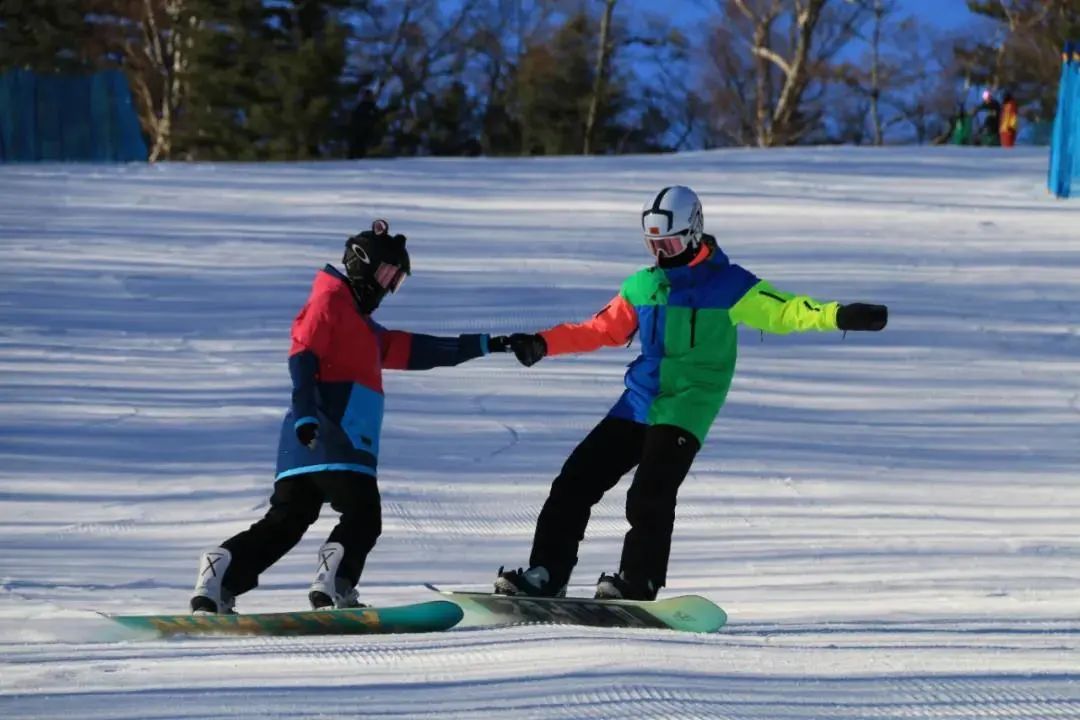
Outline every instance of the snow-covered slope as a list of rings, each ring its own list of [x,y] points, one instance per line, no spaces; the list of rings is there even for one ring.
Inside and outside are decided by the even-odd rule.
[[[0,166],[0,716],[7,718],[382,717],[1077,718],[1080,703],[1080,206],[1047,198],[1041,152],[906,148],[720,152],[619,159],[429,160],[302,165]],[[707,225],[733,259],[781,287],[829,299],[885,302],[892,310],[886,333],[742,337],[740,367],[727,405],[681,494],[667,593],[704,593],[728,609],[732,624],[717,636],[542,627],[361,638],[129,641],[108,637],[93,613],[183,611],[200,553],[259,517],[270,490],[277,427],[288,398],[288,326],[318,266],[339,260],[343,239],[380,215],[409,236],[415,274],[378,314],[386,325],[437,333],[531,330],[598,311],[645,257],[637,211],[649,192],[672,182],[690,184],[704,197]],[[618,396],[631,350],[613,350],[520,368],[510,356],[487,357],[455,369],[391,375],[381,464],[385,530],[361,583],[365,601],[390,604],[430,598],[422,582],[485,588],[499,566],[526,563],[535,515],[566,454]],[[241,600],[245,611],[302,607],[316,548],[334,522],[329,509],[308,537]],[[581,591],[618,561],[625,481],[595,511],[574,582]]]

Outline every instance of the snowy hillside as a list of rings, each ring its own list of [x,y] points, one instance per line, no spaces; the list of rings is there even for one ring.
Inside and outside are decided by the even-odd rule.
[[[319,165],[0,166],[0,716],[7,718],[391,717],[472,718],[1080,718],[1080,205],[1047,198],[1044,152],[903,148],[712,152],[650,158],[391,161]],[[648,192],[673,182],[694,186],[705,201],[706,225],[733,259],[778,286],[828,300],[884,302],[892,309],[887,332],[774,337],[744,332],[733,392],[681,493],[667,594],[703,593],[729,611],[731,624],[716,636],[558,627],[525,627],[368,638],[126,640],[109,636],[94,612],[184,611],[200,552],[258,519],[269,495],[278,425],[288,399],[288,327],[319,266],[339,260],[344,238],[380,215],[409,236],[415,274],[377,315],[388,326],[445,334],[531,330],[592,315],[647,258],[636,222]],[[609,350],[521,367],[509,356],[487,357],[455,369],[390,375],[381,462],[384,532],[361,582],[362,600],[380,605],[431,599],[421,583],[486,589],[499,566],[525,564],[537,512],[565,456],[616,399],[633,350]],[[312,533],[240,601],[247,612],[303,607],[317,547],[334,522],[328,508]],[[579,593],[618,562],[626,480],[597,507],[573,582]]]

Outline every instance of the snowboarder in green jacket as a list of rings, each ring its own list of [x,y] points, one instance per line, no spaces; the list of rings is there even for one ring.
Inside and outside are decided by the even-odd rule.
[[[728,392],[736,365],[738,324],[773,333],[801,331],[881,331],[887,323],[887,307],[861,303],[842,305],[781,291],[728,259],[711,236],[703,232],[703,210],[697,195],[686,186],[664,187],[644,205],[641,216],[645,244],[656,263],[629,276],[614,299],[587,322],[562,324],[536,334],[520,334],[491,339],[493,350],[506,345],[526,367],[547,356],[593,351],[606,346],[628,345],[637,335],[642,349],[625,374],[626,389],[608,414],[572,452],[552,486],[538,519],[528,569],[500,571],[494,591],[507,595],[564,596],[593,505],[629,471],[637,468],[627,496],[626,513],[630,528],[625,537],[619,572],[601,575],[594,597],[652,600],[665,584],[677,493]]]

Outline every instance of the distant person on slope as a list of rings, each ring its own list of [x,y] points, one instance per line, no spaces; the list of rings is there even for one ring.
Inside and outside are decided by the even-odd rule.
[[[376,219],[371,228],[347,240],[343,259],[345,274],[329,264],[316,274],[310,296],[292,324],[289,369],[292,380],[292,404],[284,419],[279,442],[276,478],[268,512],[257,523],[202,556],[191,604],[195,613],[231,613],[235,597],[256,587],[259,575],[294,547],[328,501],[341,518],[318,553],[318,564],[308,597],[313,608],[360,606],[355,588],[368,555],[381,532],[381,510],[376,474],[383,409],[382,369],[417,370],[456,365],[488,353],[487,335],[439,337],[385,329],[370,317],[387,294],[397,291],[411,270],[405,235],[390,235],[388,222]]]
[[[939,136],[933,140],[933,144],[938,145],[948,144],[961,145],[969,145],[972,140],[972,118],[966,111],[962,101],[956,105],[953,115],[949,116],[947,129]]]
[[[651,600],[666,583],[677,492],[726,397],[735,368],[738,324],[773,333],[814,330],[883,330],[888,319],[885,305],[826,303],[779,290],[728,259],[711,236],[704,233],[702,206],[691,188],[678,186],[663,188],[645,204],[641,216],[645,244],[656,263],[633,274],[622,285],[618,294],[593,318],[580,324],[562,324],[537,334],[512,334],[507,342],[521,363],[529,367],[546,356],[593,351],[602,347],[628,345],[637,334],[642,350],[625,374],[626,390],[608,414],[572,452],[555,481],[539,516],[527,570],[500,571],[494,592],[509,595],[564,596],[593,505],[628,472],[637,466],[627,497],[626,514],[630,527],[624,541],[619,572],[600,576],[594,597]]]
[[[1015,146],[1018,130],[1018,108],[1016,100],[1011,93],[1006,92],[1003,98],[999,131],[1001,147],[1011,148]]]
[[[987,146],[998,146],[1000,142],[1000,130],[1002,106],[994,97],[990,90],[984,90],[982,97],[982,104],[977,107],[975,113],[977,115],[982,114],[982,120],[976,138],[976,144]]]

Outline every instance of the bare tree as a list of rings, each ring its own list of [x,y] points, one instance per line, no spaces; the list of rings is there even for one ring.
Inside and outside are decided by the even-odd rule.
[[[485,152],[491,154],[519,154],[523,152],[519,112],[519,71],[528,48],[549,42],[555,25],[553,21],[564,9],[559,2],[548,0],[486,0],[472,19],[472,29],[467,42],[470,58],[467,71],[473,79],[473,86],[478,89],[483,123],[481,142]]]
[[[868,140],[879,146],[888,140],[926,142],[932,139],[955,111],[963,93],[951,37],[933,27],[921,25],[915,16],[897,17],[898,5],[886,0],[867,0],[867,5],[873,14],[865,35],[866,48],[863,56],[836,67],[836,76],[845,92],[834,99],[834,116],[846,118],[837,125],[845,129],[834,140],[859,143]],[[856,130],[854,126],[860,115],[868,128]]]
[[[436,95],[464,75],[470,56],[468,37],[475,18],[483,8],[482,0],[462,0],[447,14],[438,0],[398,0],[397,2],[367,5],[353,58],[353,64],[360,84],[370,89],[384,108],[391,147],[383,148],[381,152],[393,154],[412,154],[422,149],[426,118],[424,106]]]
[[[185,79],[191,42],[186,31],[195,21],[189,7],[191,0],[80,0],[56,5],[56,11],[61,19],[65,17],[61,11],[77,8],[81,23],[64,28],[65,37],[80,64],[92,68],[121,68],[127,76],[141,126],[149,141],[149,160],[154,161],[170,157],[177,114],[184,101]]]
[[[609,59],[612,51],[611,34],[612,17],[617,0],[604,0],[604,10],[601,20],[592,91],[589,104],[584,135],[583,154],[589,155],[591,151],[591,142],[601,100],[607,78]]]
[[[677,150],[701,146],[707,137],[708,111],[705,100],[695,86],[695,75],[691,68],[698,66],[698,58],[691,59],[692,46],[688,38],[679,30],[671,26],[666,16],[645,17],[644,25],[626,38],[626,44],[634,49],[636,65],[656,74],[652,79],[638,78],[639,87],[647,82],[647,103],[660,109],[668,123],[668,137],[671,149]]]
[[[737,19],[732,23],[721,23],[715,32],[711,34],[707,48],[709,63],[706,67],[702,81],[702,97],[706,110],[707,124],[702,144],[707,147],[730,145],[745,146],[757,144],[757,132],[759,113],[756,107],[757,99],[755,85],[759,87],[766,81],[756,80],[752,60],[747,53],[740,52]]]
[[[706,96],[729,105],[717,130],[731,142],[765,147],[792,144],[805,138],[813,129],[815,116],[821,114],[809,104],[812,85],[829,81],[831,60],[853,39],[864,12],[864,6],[851,0],[719,0],[720,16],[712,44],[713,74],[706,81]],[[821,97],[825,94],[820,89],[812,94]]]
[[[1047,120],[1053,117],[1057,99],[1057,81],[1060,71],[1060,53],[1063,43],[1076,38],[1080,32],[1080,0],[968,0],[969,9],[991,28],[996,24],[996,31],[957,38],[956,49],[963,75],[973,83],[995,88],[1009,88],[1029,116]]]
[[[142,0],[133,4],[131,16],[139,31],[137,35],[129,34],[120,43],[129,69],[129,81],[138,104],[141,123],[150,140],[149,160],[153,162],[171,157],[174,123],[184,100],[184,87],[190,44],[185,34],[185,29],[195,26],[197,19],[186,12],[185,0]]]
[[[1023,44],[1028,38],[1030,31],[1045,22],[1052,12],[1054,2],[1039,2],[1033,3],[1029,0],[997,0],[996,4],[1005,24],[1003,40],[998,45],[990,83],[996,87],[1001,87],[1007,59],[1010,49],[1010,44]]]
[[[794,0],[794,19],[797,29],[793,51],[787,60],[766,47],[755,49],[755,55],[760,54],[779,67],[783,74],[783,83],[773,111],[771,120],[763,137],[765,146],[786,144],[803,131],[796,126],[795,120],[802,96],[810,79],[810,56],[814,34],[824,6],[827,0]]]
[[[907,82],[898,66],[890,61],[887,50],[883,45],[883,33],[894,28],[888,27],[897,7],[895,0],[858,0],[870,15],[868,33],[859,32],[859,37],[865,41],[867,48],[865,55],[856,63],[845,63],[839,66],[836,74],[849,92],[859,96],[859,107],[863,117],[868,117],[873,144],[880,146],[884,144],[885,128],[897,121],[896,117],[885,119],[884,95],[898,90],[898,86]],[[849,117],[849,124],[857,121],[857,115]],[[863,135],[860,131],[860,143]]]
[[[871,52],[869,107],[874,134],[874,144],[880,146],[884,144],[884,138],[881,115],[880,104],[882,87],[881,76],[881,36],[882,26],[886,16],[894,11],[896,7],[894,3],[881,0],[872,0],[873,4],[872,8],[873,18],[870,44]]]
[[[891,45],[893,55],[892,66],[899,69],[897,85],[903,91],[890,93],[886,101],[895,110],[898,120],[909,125],[917,143],[922,144],[931,140],[947,128],[947,119],[957,111],[965,90],[954,48],[956,42],[955,38],[932,27],[922,27],[914,16],[902,21]]]

